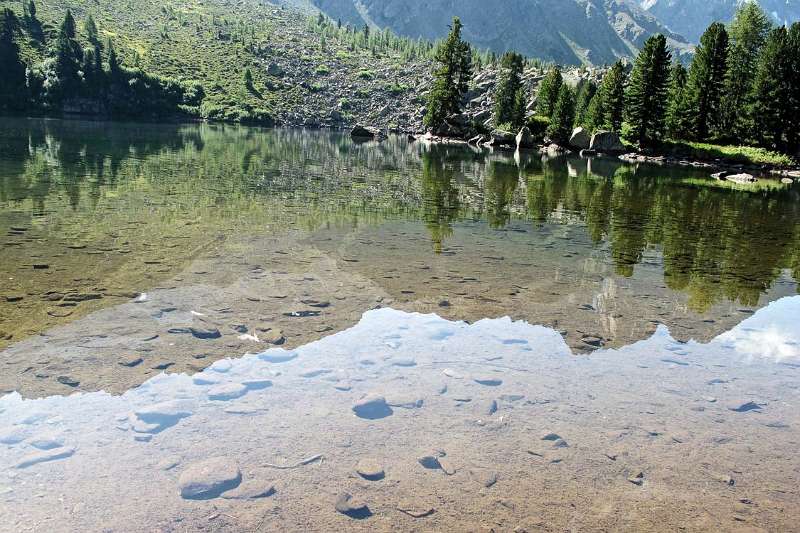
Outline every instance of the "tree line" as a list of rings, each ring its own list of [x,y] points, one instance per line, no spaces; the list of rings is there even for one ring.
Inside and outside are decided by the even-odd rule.
[[[100,116],[141,117],[158,117],[197,114],[205,94],[202,86],[197,83],[184,83],[146,73],[140,69],[129,69],[123,66],[111,40],[102,42],[96,22],[90,14],[83,22],[85,48],[78,40],[77,23],[70,10],[67,11],[54,39],[47,43],[41,25],[36,17],[35,2],[25,2],[22,20],[9,8],[4,8],[0,14],[0,72],[5,73],[0,78],[0,112],[9,113],[44,114],[68,112]],[[25,29],[29,36],[47,48],[47,57],[38,64],[25,64],[17,42]]]
[[[649,37],[631,65],[621,60],[608,69],[599,84],[584,79],[574,88],[565,82],[559,66],[550,67],[539,86],[532,115],[526,111],[530,96],[521,79],[527,62],[518,53],[508,52],[501,58],[494,98],[494,127],[514,131],[526,125],[541,130],[555,143],[568,143],[574,127],[582,127],[591,132],[603,130],[619,133],[626,142],[641,147],[653,146],[663,142],[684,140],[730,144],[749,144],[796,155],[800,149],[800,24],[775,27],[757,3],[743,3],[729,27],[716,21],[704,32],[688,70],[678,59],[674,61],[665,37],[659,34]],[[425,124],[435,130],[451,115],[460,113],[468,86],[463,80],[472,71],[470,46],[461,39],[462,24],[455,18],[449,37],[438,47],[434,60],[434,84],[429,96]]]

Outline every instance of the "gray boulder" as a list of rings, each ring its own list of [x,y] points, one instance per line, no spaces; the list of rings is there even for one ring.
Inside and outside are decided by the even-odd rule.
[[[606,131],[599,131],[592,136],[589,149],[603,153],[622,153],[626,150],[617,133]]]
[[[382,140],[386,136],[379,130],[373,129],[364,127],[364,126],[357,124],[351,131],[351,138],[358,140]]]
[[[535,147],[534,139],[528,127],[523,127],[519,132],[516,137],[516,144],[518,149],[529,149]]]
[[[191,464],[183,471],[178,482],[181,495],[184,499],[210,499],[218,497],[224,492],[238,487],[242,480],[242,476],[238,466],[234,461],[224,457],[217,457]]]
[[[489,144],[493,146],[511,146],[515,145],[516,141],[516,136],[512,133],[507,131],[497,130],[493,130],[490,135],[491,137]]]
[[[582,150],[589,149],[592,140],[590,136],[586,130],[582,126],[574,129],[570,138],[569,143],[570,146],[578,150]]]

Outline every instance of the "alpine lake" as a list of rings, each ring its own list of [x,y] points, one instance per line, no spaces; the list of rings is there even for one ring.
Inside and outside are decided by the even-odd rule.
[[[766,178],[748,186],[713,180],[708,169],[624,163],[616,159],[517,153],[421,143],[396,135],[383,142],[355,143],[346,133],[217,125],[160,125],[0,118],[0,531],[334,531],[797,531],[800,517],[800,185]]]

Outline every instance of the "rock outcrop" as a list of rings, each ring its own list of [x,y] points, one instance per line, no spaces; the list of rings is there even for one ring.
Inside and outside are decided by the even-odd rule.
[[[605,131],[598,131],[592,136],[589,149],[601,153],[606,153],[613,154],[622,153],[625,151],[625,147],[622,143],[618,134],[613,132]]]

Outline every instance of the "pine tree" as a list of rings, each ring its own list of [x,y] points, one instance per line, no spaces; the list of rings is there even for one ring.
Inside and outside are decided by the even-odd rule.
[[[661,138],[664,133],[667,85],[669,80],[669,70],[671,55],[667,49],[666,38],[660,34],[648,38],[636,59],[631,75],[631,79],[625,95],[626,109],[626,121],[629,131],[625,133],[629,140],[640,145],[646,145]]]
[[[560,88],[547,131],[547,135],[553,142],[560,143],[566,143],[570,138],[573,128],[575,117],[575,96],[572,89],[565,83],[562,83]]]
[[[244,82],[245,88],[249,91],[253,91],[254,89],[254,82],[252,73],[250,68],[245,69],[244,78]]]
[[[788,34],[789,62],[790,84],[790,108],[787,110],[786,117],[788,121],[787,128],[787,152],[791,155],[796,155],[800,154],[800,22],[795,22],[790,28]]]
[[[523,108],[521,117],[517,108],[517,98],[522,88],[523,59],[521,55],[513,52],[506,52],[501,61],[501,67],[495,97],[494,122],[496,126],[503,124],[509,124],[515,128],[521,127],[525,117]]]
[[[752,137],[753,121],[748,112],[752,107],[749,97],[752,93],[752,87],[759,55],[772,25],[768,16],[756,2],[747,2],[742,5],[729,28],[730,44],[728,58],[728,70],[725,78],[721,108],[722,128],[727,137],[741,140],[748,140]]]
[[[562,73],[558,66],[553,66],[542,81],[540,85],[536,100],[536,114],[550,118],[554,111],[563,81]]]
[[[107,42],[106,47],[108,51],[108,59],[109,73],[112,80],[116,79],[119,75],[121,70],[121,64],[114,47],[112,41],[109,39]]]
[[[582,80],[579,85],[576,92],[575,119],[575,126],[577,127],[586,125],[586,119],[589,106],[597,91],[597,86],[590,80]]]
[[[686,94],[693,116],[692,132],[694,137],[701,140],[705,140],[712,134],[720,133],[721,123],[721,111],[720,106],[727,69],[728,47],[728,34],[723,24],[714,22],[702,36],[690,68],[687,83]]]
[[[585,122],[587,127],[590,131],[605,130],[620,132],[623,123],[625,104],[625,89],[627,77],[623,63],[618,60],[605,75],[596,94],[592,99],[587,109]]]
[[[93,45],[99,45],[98,29],[94,20],[90,13],[86,18],[84,24],[85,29],[88,42]]]
[[[61,95],[70,93],[77,88],[80,81],[79,75],[80,65],[84,57],[80,46],[75,39],[76,35],[75,30],[75,21],[70,10],[68,10],[61,25],[56,45],[55,56],[56,61],[55,66],[56,73],[58,77]]]
[[[689,112],[686,96],[686,86],[688,74],[686,69],[679,61],[675,61],[670,71],[670,78],[667,103],[666,116],[666,125],[667,135],[673,139],[684,139],[689,137],[691,133],[691,119]]]
[[[427,111],[424,120],[426,126],[435,129],[442,125],[449,116],[460,113],[463,99],[472,76],[471,51],[470,45],[462,40],[461,33],[463,26],[459,18],[455,16],[448,37],[438,48],[434,58],[433,85],[429,94]]]
[[[11,9],[5,7],[0,14],[0,73],[0,110],[7,111],[22,111],[25,105],[26,93],[26,68],[19,55],[19,48],[15,40],[15,36],[20,30],[19,20]]]
[[[785,137],[790,123],[788,115],[791,110],[792,93],[790,80],[793,74],[790,70],[792,66],[787,28],[782,26],[770,31],[760,55],[755,76],[752,95],[752,108],[750,114],[753,118],[755,127],[754,133],[760,144],[770,148],[784,149],[786,146]]]

